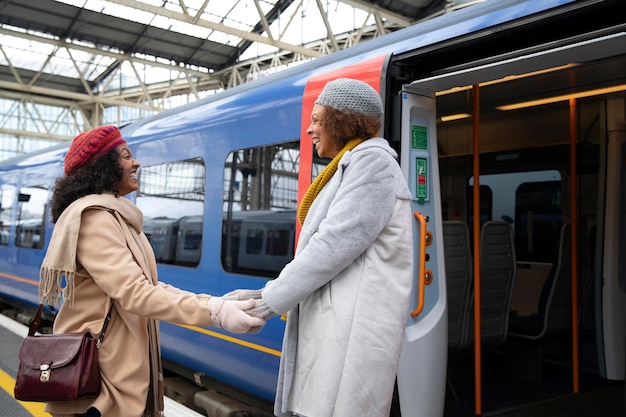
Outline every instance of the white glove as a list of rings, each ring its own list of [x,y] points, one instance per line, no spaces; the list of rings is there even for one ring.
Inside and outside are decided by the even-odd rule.
[[[261,299],[261,294],[263,289],[253,290],[241,289],[237,289],[230,292],[220,297],[225,300],[235,300],[242,301],[252,299],[258,300]]]
[[[209,308],[211,312],[211,325],[222,328],[232,333],[242,334],[243,333],[258,333],[265,324],[265,320],[257,317],[252,317],[246,312],[255,306],[256,303],[254,299],[242,301],[232,300],[225,300],[220,297],[211,297],[208,302]]]

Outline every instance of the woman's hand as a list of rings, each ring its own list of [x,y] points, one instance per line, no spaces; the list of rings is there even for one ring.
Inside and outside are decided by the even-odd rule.
[[[258,317],[254,317],[249,314],[250,310],[256,305],[256,301],[252,299],[242,301],[234,300],[226,300],[220,297],[211,297],[208,302],[211,313],[211,325],[222,328],[232,333],[240,334],[247,333],[258,333],[265,324],[265,320]]]

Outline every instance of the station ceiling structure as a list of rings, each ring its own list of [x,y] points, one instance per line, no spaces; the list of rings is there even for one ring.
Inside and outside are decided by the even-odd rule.
[[[120,125],[246,82],[386,34],[427,19],[484,0],[102,0],[0,0],[0,154],[1,159],[71,139],[79,132],[103,124]]]

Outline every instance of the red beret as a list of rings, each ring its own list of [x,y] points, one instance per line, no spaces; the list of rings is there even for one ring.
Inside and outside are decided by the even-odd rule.
[[[82,133],[75,137],[64,159],[64,171],[67,176],[78,168],[93,159],[96,160],[103,156],[119,145],[126,142],[122,136],[120,130],[115,126],[101,126],[90,131]]]

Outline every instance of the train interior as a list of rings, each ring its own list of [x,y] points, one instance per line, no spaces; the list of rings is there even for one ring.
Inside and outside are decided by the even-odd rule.
[[[549,59],[532,63],[533,70],[510,76],[504,64],[500,74],[463,87],[464,78],[451,76],[446,82],[454,87],[436,91],[438,153],[441,185],[444,248],[447,279],[449,352],[445,416],[473,415],[476,395],[476,358],[474,354],[473,289],[475,234],[480,233],[481,330],[480,378],[482,382],[482,412],[487,413],[570,394],[575,389],[583,391],[609,384],[620,384],[623,377],[623,334],[615,335],[622,357],[613,363],[605,357],[605,345],[611,336],[603,333],[604,321],[612,319],[602,314],[602,278],[607,279],[610,267],[603,262],[605,234],[618,227],[619,218],[612,218],[609,209],[623,191],[609,179],[623,171],[624,159],[613,160],[611,147],[624,141],[626,72],[626,56],[619,55],[552,66]],[[474,173],[479,172],[479,228],[474,229]],[[576,339],[572,333],[572,275],[576,275],[575,302]],[[478,132],[479,159],[473,157],[474,137]],[[622,333],[624,328],[622,315],[618,319]],[[615,133],[616,126],[621,126],[621,133]],[[572,239],[577,251],[572,252]]]

